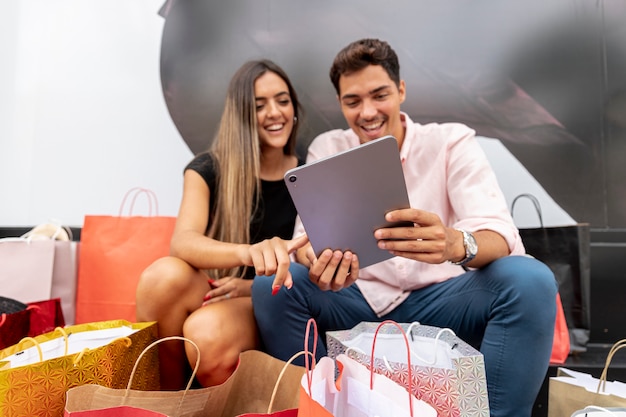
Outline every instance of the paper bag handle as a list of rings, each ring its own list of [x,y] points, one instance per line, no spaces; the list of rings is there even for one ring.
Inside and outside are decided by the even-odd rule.
[[[410,416],[413,417],[414,415],[413,411],[412,388],[412,367],[411,362],[410,347],[408,339],[405,332],[402,328],[397,322],[390,320],[385,320],[378,325],[375,332],[373,340],[372,347],[370,369],[370,390],[373,391],[374,373],[375,347],[379,331],[384,325],[389,324],[396,326],[400,331],[403,336],[405,343],[407,351],[407,360],[408,376],[407,389],[409,397]]]
[[[533,204],[537,213],[541,228],[544,228],[541,205],[538,199],[534,195],[526,193],[524,193],[515,197],[512,202],[511,207],[511,215],[513,218],[515,203],[521,198],[528,198]]]
[[[183,403],[187,393],[190,389],[199,367],[200,363],[200,350],[196,343],[189,339],[181,336],[168,336],[155,341],[146,347],[141,353],[136,360],[130,375],[124,397],[122,399],[122,406],[126,403],[138,365],[144,355],[155,346],[163,342],[173,340],[178,340],[190,343],[196,350],[197,354],[196,363],[187,385],[181,398],[179,403],[178,410],[179,410]]]
[[[267,410],[267,415],[272,413],[273,404],[278,391],[278,387],[289,365],[297,358],[302,355],[311,355],[312,357],[313,363],[315,363],[315,356],[310,352],[300,351],[292,356],[284,365],[278,377],[273,390]]]
[[[626,339],[621,339],[612,346],[608,354],[606,359],[604,368],[599,380],[598,387],[596,393],[600,393],[600,391],[604,392],[605,390],[606,382],[608,371],[609,366],[615,353],[626,346]]]
[[[309,394],[311,394],[312,380],[311,372],[315,366],[315,362],[309,363],[309,346],[310,329],[313,328],[314,334],[313,348],[312,355],[314,359],[316,356],[318,333],[317,325],[314,319],[310,318],[307,323],[305,333],[304,344],[305,360],[305,364]]]
[[[128,210],[128,215],[131,216],[133,215],[133,210],[137,199],[139,195],[144,194],[146,195],[148,203],[148,216],[152,216],[153,204],[154,206],[154,215],[158,217],[158,200],[156,194],[152,190],[140,187],[134,187],[127,191],[122,200],[119,211],[118,216],[121,217],[126,206],[127,201],[132,193],[132,198],[130,202],[130,206]]]
[[[585,412],[584,416],[586,417],[587,415],[586,413],[589,411],[599,411],[599,412],[608,414],[610,416],[615,416],[617,415],[610,410],[606,408],[598,406],[589,405],[582,410],[581,411]]]

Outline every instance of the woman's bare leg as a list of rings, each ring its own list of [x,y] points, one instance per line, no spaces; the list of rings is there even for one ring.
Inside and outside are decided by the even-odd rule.
[[[241,352],[257,348],[259,344],[259,338],[252,307],[251,297],[238,297],[205,306],[197,310],[189,316],[185,323],[183,332],[184,336],[194,341],[200,347],[200,365],[196,378],[202,386],[211,386],[223,383],[233,372],[237,366]],[[186,347],[190,365],[195,365],[197,356],[194,347],[187,344]]]
[[[173,257],[165,257],[156,261],[143,272],[140,278],[136,293],[136,315],[138,321],[156,321],[160,338],[171,336],[183,336],[183,325],[191,313],[201,307],[204,295],[210,290],[207,280],[207,275],[199,271],[180,259]],[[184,388],[188,381],[190,370],[182,341],[170,341],[159,344],[160,378],[161,390],[179,390]]]

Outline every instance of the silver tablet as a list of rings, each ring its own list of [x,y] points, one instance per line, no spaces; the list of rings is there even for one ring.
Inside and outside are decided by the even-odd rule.
[[[393,257],[388,251],[379,249],[373,233],[378,228],[404,225],[407,223],[389,223],[383,218],[387,212],[397,209],[410,207],[396,139],[390,135],[290,170],[285,174],[284,179],[313,248],[318,256],[326,248],[345,251],[349,250],[358,255],[361,269]]]

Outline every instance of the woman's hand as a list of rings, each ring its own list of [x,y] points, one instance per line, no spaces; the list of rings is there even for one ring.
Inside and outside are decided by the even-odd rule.
[[[212,289],[205,294],[203,305],[214,303],[238,297],[251,296],[251,290],[252,280],[249,280],[236,277],[225,277],[217,280],[209,279],[208,282]]]
[[[292,277],[289,268],[291,261],[290,254],[294,252],[308,243],[308,236],[305,234],[291,240],[285,240],[275,237],[249,246],[243,255],[242,260],[245,265],[254,267],[256,275],[261,276],[267,276],[276,275],[272,287],[273,292],[277,292],[283,285],[290,289],[293,284]]]

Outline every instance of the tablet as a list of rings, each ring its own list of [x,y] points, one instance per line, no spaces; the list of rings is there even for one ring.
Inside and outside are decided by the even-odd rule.
[[[392,136],[385,136],[331,156],[297,167],[286,172],[284,179],[300,218],[315,252],[318,256],[326,248],[344,251],[349,250],[358,255],[360,268],[364,268],[393,257],[388,251],[379,249],[373,231],[382,227],[404,226],[408,223],[388,223],[384,217],[387,212],[397,209],[410,207],[409,201],[396,139]]]

